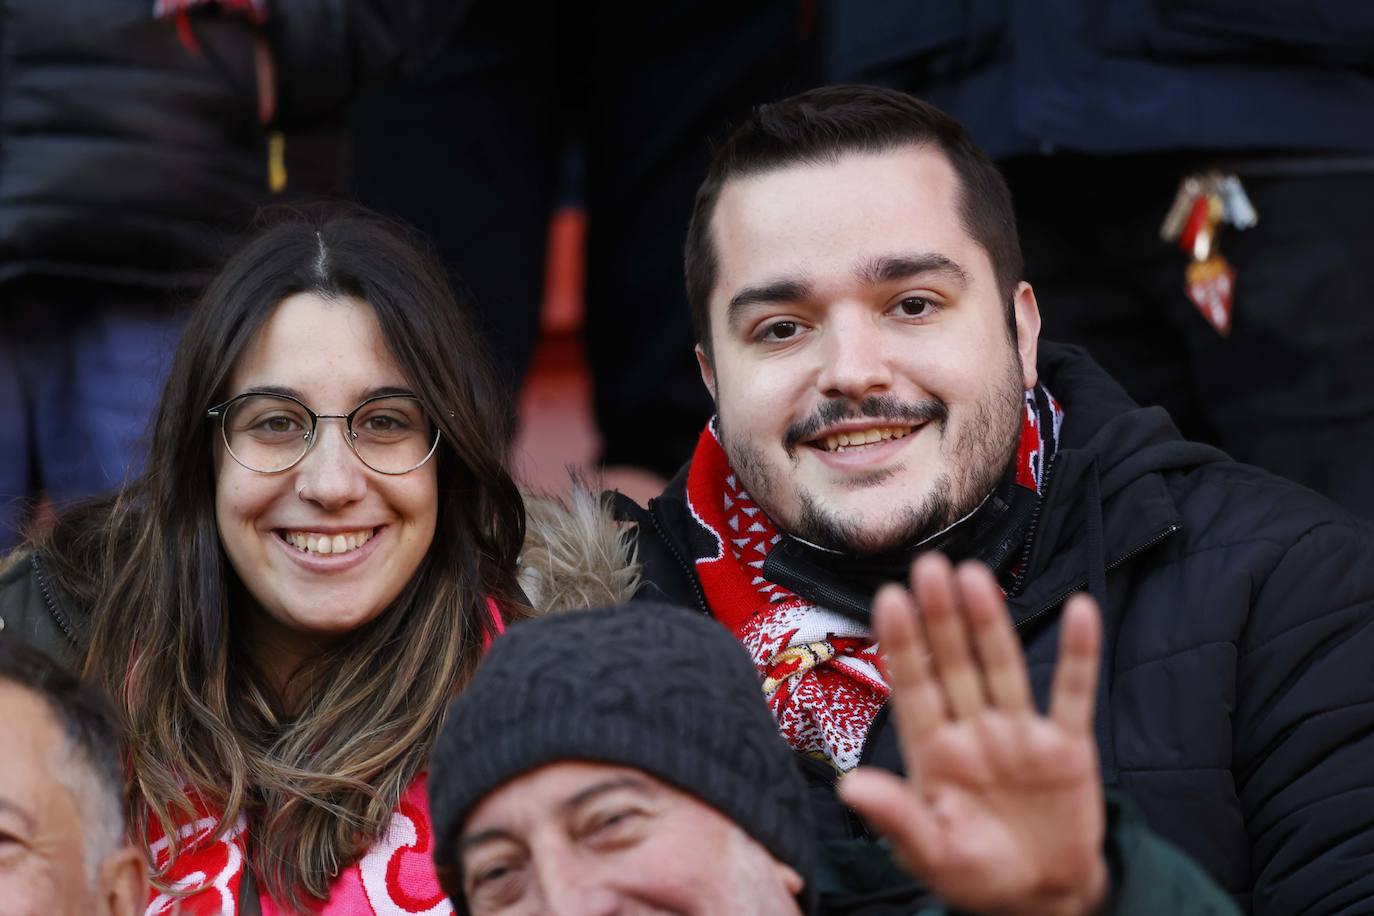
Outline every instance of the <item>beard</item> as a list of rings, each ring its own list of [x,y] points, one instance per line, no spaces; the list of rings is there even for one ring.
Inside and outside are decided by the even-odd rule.
[[[915,502],[900,502],[900,494],[894,494],[894,509],[885,519],[859,522],[842,514],[768,464],[763,451],[751,442],[733,437],[721,419],[717,419],[720,440],[732,467],[752,497],[781,531],[824,548],[857,555],[877,554],[918,543],[944,530],[976,509],[1000,481],[1014,457],[1020,436],[1025,401],[1020,355],[1013,346],[1001,381],[981,398],[953,438],[949,438],[949,410],[943,402],[903,403],[888,395],[858,402],[834,400],[823,403],[813,416],[788,428],[783,445],[794,469],[800,461],[796,449],[810,447],[799,443],[829,425],[846,419],[869,418],[897,423],[927,422],[938,432],[946,469],[932,480],[925,495]],[[881,485],[897,473],[893,468],[851,478],[842,485],[856,490]],[[797,513],[793,519],[778,511],[780,487],[792,486]]]

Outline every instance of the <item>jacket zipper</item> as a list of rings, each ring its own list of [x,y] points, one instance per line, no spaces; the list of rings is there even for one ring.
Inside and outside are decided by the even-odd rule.
[[[705,615],[709,617],[713,616],[710,611],[699,583],[692,569],[672,542],[667,536],[665,530],[660,522],[656,508],[657,500],[650,500],[648,511],[649,516],[655,531],[679,565],[691,584],[696,598],[698,609]]]
[[[1110,572],[1179,531],[1182,526],[1177,523],[1171,523],[1148,540],[1123,555],[1105,567],[1104,572]],[[1015,624],[1015,629],[1020,629],[1032,622],[1063,602],[1071,595],[1086,588],[1088,581],[1085,577],[1034,612]]]
[[[41,593],[50,614],[68,638],[74,640],[74,629],[66,615],[59,607],[51,592],[49,585],[36,551],[30,554],[30,562],[38,581]]]
[[[818,597],[817,603],[844,616],[857,619],[854,614],[845,610],[854,604],[851,599],[812,577],[790,565],[785,557],[779,557],[775,562],[775,569],[783,573],[786,577],[801,580],[807,583],[807,591]],[[800,591],[789,588],[793,592],[800,595]]]
[[[1029,570],[1029,561],[1044,506],[1048,499],[1058,452],[1049,458],[1046,466],[1039,494],[1024,539],[1019,563],[1020,571],[1008,594],[1017,594],[1024,583]]]

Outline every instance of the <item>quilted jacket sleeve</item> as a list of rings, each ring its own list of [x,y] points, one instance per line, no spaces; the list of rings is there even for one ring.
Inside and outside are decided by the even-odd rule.
[[[278,114],[283,123],[304,123],[336,115],[364,88],[411,73],[436,53],[469,9],[472,0],[271,0],[266,28],[278,71]]]
[[[1234,731],[1234,769],[1251,845],[1254,913],[1271,914],[1371,912],[1374,908],[1374,529],[1351,520],[1317,524],[1286,550],[1265,581],[1256,583],[1258,592],[1240,647]]]

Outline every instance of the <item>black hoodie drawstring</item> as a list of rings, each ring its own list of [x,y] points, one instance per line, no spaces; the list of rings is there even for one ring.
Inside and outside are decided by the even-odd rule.
[[[1102,638],[1099,675],[1095,700],[1094,728],[1100,755],[1100,764],[1104,785],[1115,786],[1118,781],[1109,699],[1111,692],[1112,660],[1117,633],[1115,617],[1109,610],[1106,570],[1105,541],[1100,478],[1097,458],[1093,457],[1086,476],[1085,521],[1087,545],[1088,591],[1099,605],[1102,624]]]

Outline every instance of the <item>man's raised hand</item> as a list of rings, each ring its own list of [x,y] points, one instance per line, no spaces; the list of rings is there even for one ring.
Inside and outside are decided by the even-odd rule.
[[[1066,604],[1048,715],[1035,710],[1019,640],[1011,624],[1002,592],[986,566],[970,562],[954,570],[941,554],[923,555],[913,566],[911,593],[894,583],[879,590],[873,606],[874,631],[882,649],[907,777],[865,767],[840,780],[840,796],[889,840],[899,861],[950,905],[984,914],[1080,914],[1097,912],[1106,900],[1108,879],[1103,850],[1105,815],[1092,723],[1101,636],[1097,604],[1087,595],[1077,595]]]

